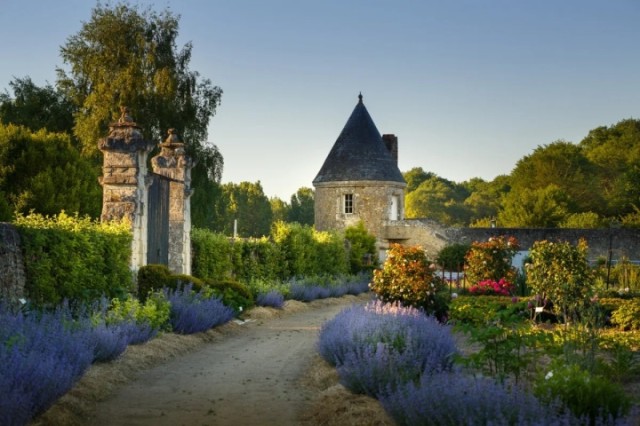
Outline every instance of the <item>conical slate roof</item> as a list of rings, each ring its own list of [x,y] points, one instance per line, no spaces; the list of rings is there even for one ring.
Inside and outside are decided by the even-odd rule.
[[[359,95],[359,101],[331,150],[319,172],[313,181],[313,184],[328,182],[349,181],[389,181],[406,183],[395,161],[385,145],[379,132],[362,101],[362,95]]]

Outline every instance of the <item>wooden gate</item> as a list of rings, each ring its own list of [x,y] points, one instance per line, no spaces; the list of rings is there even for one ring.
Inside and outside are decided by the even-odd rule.
[[[148,197],[147,249],[147,264],[163,264],[168,266],[169,240],[169,201],[170,179],[152,172],[152,183],[149,188]]]

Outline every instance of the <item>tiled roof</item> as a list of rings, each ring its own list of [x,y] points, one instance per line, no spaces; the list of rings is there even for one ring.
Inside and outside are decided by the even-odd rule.
[[[359,95],[359,101],[337,139],[319,172],[313,181],[314,184],[326,182],[368,180],[400,182],[404,183],[405,181],[395,161],[385,145],[380,134],[362,101],[362,95]]]

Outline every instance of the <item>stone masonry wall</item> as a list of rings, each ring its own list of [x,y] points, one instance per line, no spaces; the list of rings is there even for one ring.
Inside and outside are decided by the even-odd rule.
[[[404,183],[369,181],[347,181],[343,182],[332,182],[316,184],[314,199],[315,221],[315,227],[319,230],[342,230],[347,227],[355,225],[362,220],[367,230],[377,237],[379,247],[384,244],[385,222],[389,217],[391,212],[392,196],[398,197],[399,218],[403,218],[404,213],[403,209],[404,203]],[[349,214],[344,213],[344,194],[353,194],[353,213]]]

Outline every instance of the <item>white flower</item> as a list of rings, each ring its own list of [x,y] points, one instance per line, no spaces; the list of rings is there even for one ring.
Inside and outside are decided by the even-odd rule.
[[[553,377],[553,373],[554,372],[550,371],[545,375],[545,380],[548,380]]]
[[[456,299],[458,296],[458,294],[456,293],[452,293],[451,296],[452,299]]]
[[[21,304],[23,305],[27,303],[27,300],[25,298],[21,298],[19,299],[18,299]]]

